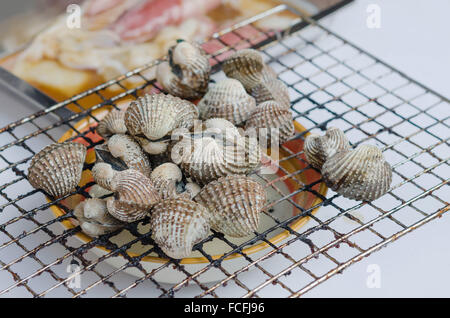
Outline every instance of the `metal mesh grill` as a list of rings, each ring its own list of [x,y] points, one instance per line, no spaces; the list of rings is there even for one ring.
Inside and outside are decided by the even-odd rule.
[[[143,265],[147,256],[164,256],[157,246],[153,246],[150,233],[137,233],[148,220],[128,225],[125,230],[136,234],[136,239],[124,245],[115,243],[115,233],[87,242],[79,240],[80,227],[66,228],[60,223],[72,217],[72,210],[66,205],[69,196],[51,201],[46,200],[45,194],[29,185],[26,174],[31,157],[45,145],[56,141],[68,130],[72,130],[73,139],[82,140],[90,149],[104,141],[94,138],[94,126],[81,129],[76,123],[86,118],[93,123],[98,122],[97,109],[116,106],[118,101],[125,97],[135,98],[144,91],[159,91],[147,75],[158,61],[130,72],[116,79],[0,129],[4,144],[0,144],[0,295],[77,297],[82,296],[126,297],[139,296],[162,297],[262,297],[275,294],[281,297],[298,297],[373,252],[448,211],[449,206],[444,191],[448,182],[449,126],[449,101],[338,36],[315,21],[304,17],[284,32],[267,32],[260,28],[260,22],[287,11],[300,17],[299,12],[282,5],[213,36],[203,47],[211,56],[214,72],[219,72],[221,61],[236,50],[248,47],[258,48],[268,63],[289,88],[294,118],[307,129],[297,134],[292,140],[303,140],[307,132],[320,132],[333,125],[343,129],[354,147],[362,142],[380,146],[393,168],[393,181],[391,190],[379,200],[363,203],[348,200],[329,190],[327,196],[320,188],[320,176],[304,159],[301,149],[281,146],[284,156],[279,162],[281,174],[271,179],[262,174],[255,174],[276,196],[267,204],[264,215],[273,225],[238,243],[216,232],[193,248],[206,262],[195,267],[173,259],[158,263],[150,270]],[[226,250],[224,255],[213,257],[206,245],[217,240]],[[279,206],[295,209],[297,213],[281,217],[270,212]],[[137,243],[147,247],[140,256],[125,252]],[[306,207],[298,201],[296,196],[306,194],[316,199]],[[172,274],[178,279],[174,284],[161,283],[159,277]],[[87,197],[91,182],[77,188],[77,194]],[[283,163],[295,158],[300,165],[296,170],[288,169]],[[257,243],[266,243],[265,248],[255,254],[247,249]],[[94,106],[86,110],[81,106],[87,98],[96,101]],[[294,190],[286,192],[281,185],[290,179]],[[56,218],[50,207],[58,207],[66,213]],[[286,230],[286,238],[275,242],[272,237]],[[292,225],[306,217],[308,221],[295,230]],[[315,180],[302,178],[308,171],[318,176]],[[111,98],[104,92],[113,87],[116,93]],[[204,282],[207,275],[215,277],[215,282]],[[130,80],[137,82],[137,87],[128,89]],[[109,250],[99,256],[99,245]],[[112,266],[110,261],[120,259],[120,266]],[[71,113],[61,110],[70,108],[79,112]],[[89,170],[93,164],[86,164],[85,169]],[[69,268],[80,270],[74,274]],[[231,256],[239,261],[227,260]]]

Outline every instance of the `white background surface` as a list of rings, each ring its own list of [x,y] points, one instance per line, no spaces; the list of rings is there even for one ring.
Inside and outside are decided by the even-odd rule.
[[[370,1],[360,0],[340,10],[331,16],[324,19],[323,23],[332,29],[336,33],[427,86],[450,98],[450,20],[448,16],[450,9],[450,1],[446,0],[374,0]],[[450,216],[448,212],[441,218],[423,226],[358,263],[349,267],[342,275],[337,275],[307,293],[307,297],[435,297],[450,296]],[[369,29],[366,25],[367,14],[366,9],[369,4],[379,4],[381,11],[381,29]],[[14,109],[1,107],[2,115],[0,126],[36,111],[36,109]],[[367,269],[370,264],[377,264],[381,270],[381,288],[367,288],[366,281],[368,276]],[[130,296],[150,296],[151,291],[147,290],[140,293],[131,293]],[[263,296],[280,296],[274,293],[267,293]],[[58,296],[71,296],[58,294]]]
[[[418,81],[448,98],[450,97],[450,20],[448,16],[450,9],[450,0],[432,0],[428,1],[416,0],[359,0],[323,20],[333,31]],[[448,213],[441,218],[423,226],[358,263],[349,267],[342,275],[337,275],[307,293],[305,297],[450,297],[450,217]],[[381,29],[369,29],[366,25],[368,14],[366,10],[369,4],[378,4],[381,10]],[[366,281],[368,276],[367,267],[371,264],[378,264],[381,270],[381,288],[367,288]]]

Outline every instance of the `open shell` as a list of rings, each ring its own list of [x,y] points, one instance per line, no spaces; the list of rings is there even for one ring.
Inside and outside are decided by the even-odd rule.
[[[150,176],[151,170],[151,166],[147,154],[143,151],[138,142],[137,142],[130,136],[122,134],[117,134],[110,137],[107,144],[110,152],[113,157],[119,158],[125,163],[128,168],[136,170],[140,172],[146,176]]]
[[[76,206],[74,210],[74,214],[82,230],[87,234],[95,237],[113,232],[123,227],[123,223],[114,218],[108,213],[105,200],[97,198],[91,198],[85,200],[81,202]]]
[[[111,180],[111,185],[114,192],[114,196],[107,199],[107,207],[110,214],[117,219],[126,222],[133,222],[142,219],[148,215],[150,208],[160,200],[160,195],[154,187],[150,179],[141,173],[132,169],[128,169],[120,172],[116,172],[112,181]]]
[[[207,207],[211,214],[210,224],[212,229],[233,237],[243,237],[251,234],[258,229],[260,213],[266,202],[266,192],[260,184],[248,177],[244,176],[227,176],[207,184],[193,200]]]
[[[349,142],[343,131],[338,128],[330,127],[326,132],[324,136],[322,136],[312,133],[305,139],[304,147],[304,151],[306,158],[311,165],[316,168],[320,170],[327,159],[334,155],[336,152],[346,151],[351,149]]]
[[[293,117],[291,111],[282,106],[275,101],[267,101],[258,106],[246,122],[245,130],[250,130],[255,129],[257,134],[260,138],[264,138],[268,141],[278,140],[280,144],[282,144],[294,135],[294,130]]]
[[[203,49],[197,44],[193,42],[181,41],[169,49],[169,61],[160,63],[157,68],[156,76],[158,81],[166,91],[175,96],[188,99],[192,99],[199,98],[205,94],[207,90],[211,68],[209,61]]]
[[[354,150],[338,152],[326,161],[322,168],[322,175],[324,180],[328,187],[345,197],[356,200],[371,201],[377,199],[388,191],[392,180],[392,170],[389,164],[385,160],[381,150],[375,146],[371,145],[360,145]]]
[[[152,212],[151,221],[152,237],[165,254],[173,258],[178,259],[188,257],[191,253],[194,245],[207,237],[209,232],[209,212],[205,207],[191,200],[182,198],[167,199],[160,202],[153,207]]]
[[[256,107],[255,99],[246,92],[242,84],[238,80],[227,78],[212,86],[198,104],[200,115],[201,118],[205,120],[211,118],[224,118],[236,125],[241,125],[246,121],[251,113]]]
[[[32,158],[28,172],[28,179],[31,185],[35,188],[43,190],[54,197],[60,197],[71,193],[76,187],[80,181],[86,154],[86,147],[80,143],[68,142],[63,143],[57,143],[49,145],[44,148]]]

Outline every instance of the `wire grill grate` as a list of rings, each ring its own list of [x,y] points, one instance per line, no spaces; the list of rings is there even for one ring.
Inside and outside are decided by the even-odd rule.
[[[273,180],[262,174],[257,176],[279,195],[267,205],[265,215],[274,225],[243,242],[235,243],[217,232],[195,246],[195,250],[207,259],[207,263],[195,270],[176,260],[167,260],[150,271],[142,266],[142,258],[155,254],[162,255],[158,247],[150,247],[141,256],[129,255],[125,251],[135,243],[151,246],[150,233],[144,233],[125,245],[113,243],[116,232],[83,244],[77,237],[80,228],[63,228],[60,223],[73,215],[65,203],[67,197],[46,202],[43,192],[32,189],[25,177],[30,158],[45,145],[57,141],[65,131],[72,130],[74,139],[81,139],[91,148],[103,142],[92,137],[94,128],[80,129],[76,123],[84,118],[98,123],[97,110],[106,107],[115,107],[123,97],[138,97],[143,91],[158,91],[150,75],[156,61],[63,102],[0,129],[0,187],[0,282],[0,295],[56,296],[69,297],[90,296],[129,297],[140,295],[159,297],[223,297],[228,296],[263,297],[269,293],[287,297],[297,297],[375,251],[448,211],[449,205],[443,191],[448,182],[449,124],[450,106],[448,100],[348,42],[310,18],[304,17],[284,32],[266,32],[259,28],[259,22],[287,11],[299,15],[295,10],[282,5],[217,34],[203,46],[210,55],[214,71],[218,72],[221,61],[238,49],[249,47],[259,48],[268,63],[289,87],[294,117],[307,129],[293,138],[302,140],[308,131],[317,132],[331,126],[342,128],[352,144],[371,143],[382,148],[386,158],[393,166],[393,181],[391,190],[382,199],[369,203],[359,203],[344,198],[330,191],[325,197],[317,190],[321,180],[305,184],[298,176],[312,169],[300,156],[303,152],[281,147],[286,156],[279,163],[284,176]],[[301,213],[283,218],[272,215],[270,209],[282,203],[297,208]],[[227,253],[214,259],[205,246],[215,239],[227,248]],[[319,200],[312,206],[306,209],[296,201],[295,195],[308,192]],[[175,271],[180,279],[174,284],[159,283],[158,275]],[[296,157],[304,163],[304,167],[295,171],[287,170],[282,163]],[[245,248],[256,242],[264,242],[268,246],[258,255],[245,252]],[[292,180],[296,185],[295,191],[286,194],[277,183],[286,179]],[[281,230],[288,230],[289,238],[275,244],[269,237]],[[240,255],[241,264],[234,268],[226,266],[224,259],[235,254]],[[297,231],[290,225],[307,215],[310,220]],[[89,97],[97,100],[96,105],[89,109],[82,108],[82,100]],[[89,183],[77,189],[76,193],[89,198],[87,190],[94,183]],[[122,265],[115,268],[108,265],[107,260],[123,258]],[[67,213],[57,217],[48,209],[55,205]],[[216,275],[217,282],[203,283],[203,275]],[[111,250],[100,256],[94,254],[97,245]],[[125,230],[137,234],[139,224],[130,224]],[[80,268],[76,276],[66,270],[71,264]],[[105,90],[115,87],[117,93],[112,97],[106,97]],[[138,272],[140,279],[124,273],[125,268]],[[129,80],[138,80],[137,87],[129,88]],[[78,113],[61,113],[66,108],[76,109]],[[73,284],[74,277],[79,277],[80,285]],[[84,169],[90,169],[93,164],[87,164]]]

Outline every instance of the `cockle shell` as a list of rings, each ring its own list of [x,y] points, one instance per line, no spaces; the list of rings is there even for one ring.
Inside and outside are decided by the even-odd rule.
[[[198,184],[203,185],[222,176],[233,174],[247,174],[259,166],[261,158],[261,150],[257,142],[249,142],[249,137],[242,137],[234,126],[228,122],[234,129],[227,128],[225,132],[220,129],[207,128],[201,135],[185,136],[173,146],[171,155],[173,162],[179,165],[185,174]]]
[[[311,165],[312,166],[320,170],[327,159],[334,155],[335,153],[352,149],[351,148],[349,142],[343,131],[338,128],[330,127],[326,132],[324,136],[322,136],[312,133],[305,139],[304,147],[304,151],[306,158]]]
[[[261,83],[255,86],[249,90],[249,94],[254,97],[257,105],[259,105],[264,102],[272,100],[276,101],[282,106],[286,109],[290,109],[290,99],[288,87],[281,81],[275,78],[262,80]]]
[[[223,64],[223,70],[228,77],[236,79],[242,83],[248,93],[255,98],[257,105],[270,100],[275,100],[282,106],[288,110],[290,107],[290,98],[288,88],[282,81],[278,80],[275,72],[269,66],[265,64],[261,55],[257,50],[251,49],[245,49],[236,52],[227,59]]]
[[[208,86],[211,69],[208,58],[202,48],[194,42],[181,41],[169,49],[169,61],[160,63],[157,68],[156,74],[157,80],[167,92],[175,96],[188,99],[200,98],[206,91]]]
[[[35,188],[43,190],[54,197],[60,197],[68,194],[74,190],[80,181],[86,154],[86,148],[83,144],[72,142],[65,142],[63,143],[57,143],[49,145],[44,148],[32,158],[28,172],[28,179],[31,185]]]
[[[238,80],[227,78],[212,86],[198,104],[199,111],[201,119],[205,119],[217,117],[226,119],[236,125],[241,125],[246,121],[250,114],[256,107],[255,99],[246,92],[242,84]]]
[[[266,138],[267,142],[278,139],[279,143],[282,144],[294,135],[294,130],[293,117],[291,111],[282,106],[278,103],[274,101],[268,101],[259,105],[256,109],[250,116],[246,123],[245,128],[247,130],[255,129],[260,138]]]
[[[125,163],[128,168],[136,170],[140,172],[146,176],[150,176],[151,170],[151,166],[148,157],[144,152],[138,143],[130,136],[122,134],[117,134],[110,137],[107,143],[110,152],[113,157],[119,158]]]
[[[178,196],[177,189],[177,183],[181,181],[183,176],[181,171],[179,167],[172,163],[164,163],[154,169],[150,177],[151,180],[158,191],[162,199],[170,198],[174,198]]]
[[[261,55],[259,52],[253,49],[244,49],[236,52],[226,59],[223,63],[222,68],[227,77],[235,79],[241,82],[245,88],[248,92],[254,87],[259,84],[260,84],[263,79],[263,71],[265,67],[265,64]]]
[[[156,141],[168,135],[176,128],[185,128],[190,129],[194,124],[194,120],[198,118],[198,112],[196,106],[190,102],[170,95],[158,94],[146,94],[130,104],[125,114],[125,124],[129,133],[134,136],[141,135],[152,141]]]
[[[241,237],[249,235],[258,229],[260,214],[266,202],[266,193],[264,189],[260,184],[248,177],[244,176],[229,176],[223,177],[204,186],[200,192],[193,200],[207,207],[210,212],[211,216],[210,224],[212,229],[233,237]]]
[[[389,164],[385,160],[381,150],[375,146],[371,145],[360,145],[354,150],[338,152],[327,160],[322,167],[322,175],[324,180],[328,187],[345,197],[356,200],[371,201],[377,199],[388,191],[392,180],[392,170]]]
[[[112,181],[111,182],[111,186],[114,192],[114,196],[107,199],[107,204],[108,212],[114,217],[119,220],[127,222],[133,222],[144,218],[149,212],[150,208],[160,200],[160,196],[158,192],[155,188],[150,179],[138,171],[131,169],[116,172]]]
[[[101,120],[96,128],[97,133],[102,137],[106,139],[115,134],[125,134],[127,131],[124,120],[125,110],[119,110],[115,109],[111,111]]]
[[[95,237],[113,232],[124,226],[123,223],[118,220],[114,218],[108,213],[105,200],[97,198],[91,198],[85,200],[81,202],[75,207],[74,211],[74,215],[78,222],[82,230],[87,234]]]
[[[183,198],[177,198],[175,199],[167,199],[160,202],[153,207],[152,212],[151,220],[152,238],[164,252],[167,256],[177,259],[188,257],[191,253],[194,245],[207,237],[209,232],[209,212],[205,207],[191,200]]]

